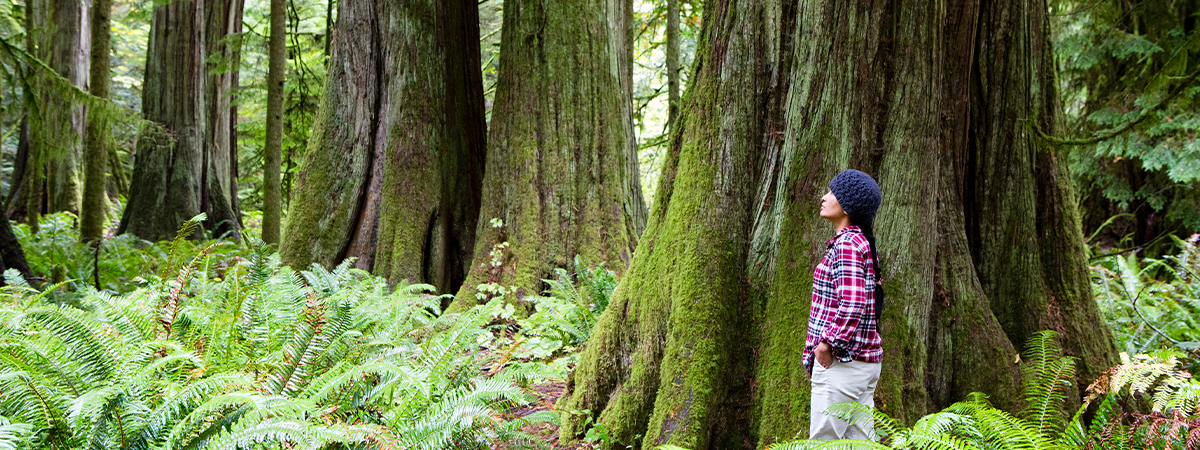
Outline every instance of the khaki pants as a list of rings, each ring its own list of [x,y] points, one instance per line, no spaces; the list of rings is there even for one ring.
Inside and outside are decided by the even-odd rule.
[[[870,407],[874,407],[873,396],[881,371],[881,364],[856,361],[845,363],[835,360],[827,370],[814,361],[811,380],[810,439],[823,440],[855,439],[874,440],[873,420],[864,417],[856,425],[839,418],[823,414],[826,409],[837,403],[856,402]]]

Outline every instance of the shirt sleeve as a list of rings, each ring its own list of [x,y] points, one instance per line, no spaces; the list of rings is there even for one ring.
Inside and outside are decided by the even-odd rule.
[[[836,242],[834,248],[835,257],[830,270],[838,302],[838,307],[832,319],[821,336],[821,340],[830,344],[834,349],[834,355],[845,354],[850,347],[859,324],[868,310],[870,297],[874,290],[868,292],[866,259],[849,239]]]

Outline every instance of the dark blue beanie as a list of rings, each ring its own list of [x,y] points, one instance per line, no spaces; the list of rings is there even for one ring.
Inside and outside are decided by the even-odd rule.
[[[843,209],[850,217],[853,224],[868,227],[873,227],[874,219],[881,201],[881,192],[877,183],[871,176],[858,170],[848,169],[838,174],[828,186]]]

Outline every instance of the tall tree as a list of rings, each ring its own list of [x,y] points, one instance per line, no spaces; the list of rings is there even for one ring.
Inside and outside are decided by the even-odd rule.
[[[553,0],[508,0],[504,6],[497,93],[492,112],[483,204],[472,270],[456,299],[456,308],[474,304],[477,284],[489,283],[516,287],[515,299],[538,294],[553,267],[569,267],[576,254],[589,263],[606,262],[611,269],[625,270],[647,215],[641,193],[631,110],[629,28],[631,2],[624,0],[590,0],[576,3]],[[493,249],[503,253],[494,261]]]
[[[326,92],[310,141],[306,160],[295,186],[281,249],[283,261],[296,267],[315,263],[331,266],[346,258],[357,258],[356,265],[392,280],[430,283],[447,292],[454,292],[464,280],[474,247],[484,166],[486,129],[481,78],[477,3],[472,0],[435,0],[409,1],[341,0],[338,6]]]
[[[1074,193],[1060,163],[1028,126],[1031,115],[1046,129],[1054,129],[1057,115],[1045,4],[1041,1],[943,0],[913,3],[881,2],[714,0],[707,2],[695,68],[641,248],[600,321],[558,406],[561,411],[587,411],[616,437],[611,447],[652,448],[665,442],[695,449],[756,448],[807,432],[809,381],[800,356],[811,296],[811,272],[832,232],[816,211],[829,179],[848,166],[875,174],[885,197],[876,225],[888,303],[882,317],[885,360],[875,404],[906,423],[975,391],[987,392],[997,404],[1012,407],[1019,395],[1015,350],[1037,329],[1060,329],[1067,352],[1079,358],[1079,380],[1091,380],[1114,359],[1115,349],[1090,292]],[[563,439],[573,439],[585,430],[587,415],[564,415]]]
[[[268,76],[266,142],[263,180],[264,184],[262,239],[269,244],[278,244],[280,240],[282,199],[280,174],[282,153],[283,127],[283,100],[286,71],[286,7],[286,0],[271,0],[270,7],[269,63]]]
[[[80,165],[87,120],[87,110],[80,98],[52,76],[60,76],[73,86],[86,90],[88,85],[90,42],[90,0],[30,0],[26,5],[27,50],[53,70],[55,74],[43,73],[41,67],[35,67],[35,79],[31,80],[32,93],[26,139],[26,153],[18,155],[22,169],[13,184],[21,187],[13,195],[14,214],[18,219],[25,218],[36,231],[38,214],[64,211],[79,212],[82,183],[80,175]]]
[[[667,0],[666,33],[666,40],[665,63],[667,71],[668,103],[668,115],[667,128],[668,134],[676,131],[680,107],[680,80],[681,76],[680,65],[680,0]]]
[[[171,238],[185,221],[203,212],[209,216],[210,229],[218,236],[238,232],[240,225],[236,203],[236,165],[235,118],[231,90],[236,84],[236,72],[205,62],[236,64],[237,46],[230,43],[229,36],[241,30],[242,0],[181,0],[155,6],[152,24],[143,94],[143,116],[158,126],[145,129],[139,138],[128,203],[118,231],[132,233],[150,241]]]
[[[109,153],[107,145],[111,135],[110,124],[104,114],[94,113],[89,116],[85,144],[84,164],[85,170],[83,197],[80,218],[80,237],[83,242],[99,242],[103,234],[103,228],[108,209],[107,196],[108,192],[107,173]],[[91,14],[91,49],[90,80],[89,89],[92,96],[102,99],[107,98],[111,81],[109,70],[111,55],[111,18],[112,0],[95,0]]]

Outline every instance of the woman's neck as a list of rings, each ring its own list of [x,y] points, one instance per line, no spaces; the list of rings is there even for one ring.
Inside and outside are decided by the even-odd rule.
[[[835,234],[841,233],[844,229],[850,226],[850,219],[848,215],[832,222],[834,226],[835,230]]]

